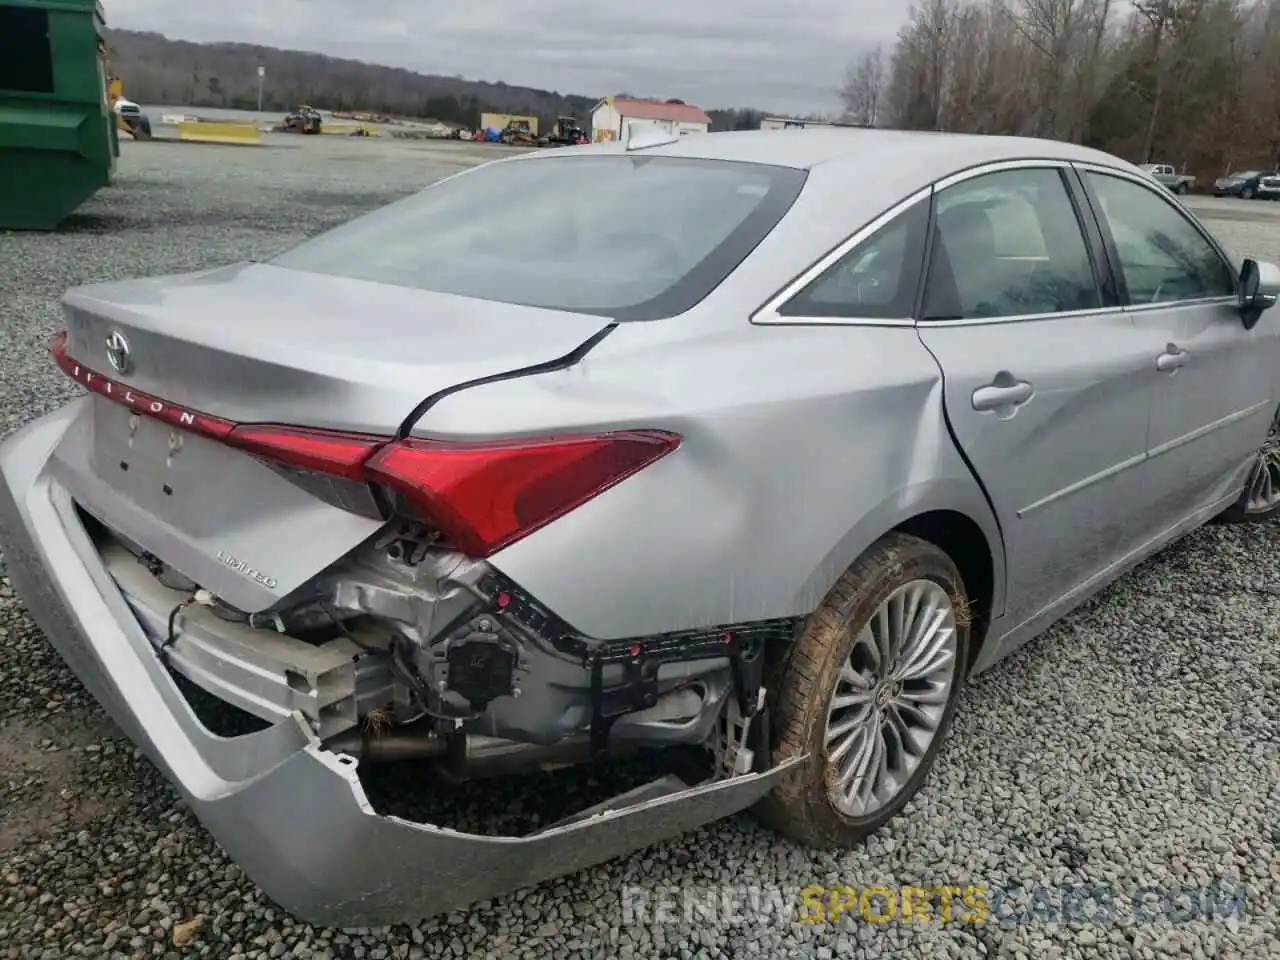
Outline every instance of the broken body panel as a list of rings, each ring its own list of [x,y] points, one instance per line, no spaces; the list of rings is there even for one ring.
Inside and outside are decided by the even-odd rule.
[[[212,734],[200,723],[176,686],[83,525],[67,487],[59,448],[88,401],[80,401],[24,428],[6,443],[0,498],[0,534],[5,539],[7,571],[37,621],[84,684],[118,724],[164,772],[228,854],[269,895],[304,923],[372,926],[439,913],[588,866],[746,808],[770,790],[782,768],[689,787],[669,782],[589,813],[594,814],[526,837],[493,837],[467,834],[376,814],[363,793],[354,758],[325,750],[301,716],[288,717],[258,732],[229,740]]]

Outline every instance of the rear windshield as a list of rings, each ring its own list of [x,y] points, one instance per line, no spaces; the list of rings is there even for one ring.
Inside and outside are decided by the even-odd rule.
[[[803,170],[759,164],[656,156],[548,156],[484,165],[313,238],[271,261],[275,266],[515,304],[606,316],[618,320],[647,320],[679,314],[703,299],[769,233],[793,202],[806,178]]]

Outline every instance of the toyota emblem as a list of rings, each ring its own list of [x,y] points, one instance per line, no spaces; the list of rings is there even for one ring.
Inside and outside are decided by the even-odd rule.
[[[127,339],[118,331],[114,331],[106,340],[106,355],[111,366],[117,373],[124,374],[129,372],[131,365],[131,358],[130,349]]]

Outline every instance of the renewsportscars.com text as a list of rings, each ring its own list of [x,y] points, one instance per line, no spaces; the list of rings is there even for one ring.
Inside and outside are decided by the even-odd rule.
[[[621,892],[622,925],[661,925],[669,923],[750,924],[881,924],[898,923],[951,925],[1062,923],[1086,925],[1120,925],[1167,922],[1246,920],[1250,910],[1244,888],[1228,886],[1182,887],[1141,886],[1123,890],[1107,885],[1038,886],[1034,885],[993,886],[973,883],[940,883],[927,885],[811,886],[796,888],[753,886],[627,886]]]

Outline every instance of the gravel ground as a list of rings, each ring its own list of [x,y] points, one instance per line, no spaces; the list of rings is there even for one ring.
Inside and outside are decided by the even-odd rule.
[[[412,927],[337,932],[300,925],[264,899],[212,842],[160,775],[119,735],[44,640],[0,578],[0,957],[124,956],[411,957],[694,957],[785,956],[1238,957],[1280,956],[1280,571],[1274,526],[1205,529],[1163,553],[971,687],[935,775],[907,812],[858,851],[820,854],[778,840],[742,816],[579,875]],[[485,148],[326,140],[263,150],[124,143],[120,183],[89,203],[62,231],[48,235],[0,235],[0,330],[9,346],[0,386],[0,435],[74,395],[49,364],[44,348],[59,319],[55,299],[70,285],[130,275],[193,269],[272,253],[309,234],[488,155]],[[808,924],[778,920],[776,910],[803,886],[1047,887],[1044,899],[1011,895],[986,923]],[[474,830],[546,818],[547,786],[536,779],[503,781],[432,804],[433,814]],[[1280,205],[1194,200],[1232,251],[1280,261]],[[1154,907],[1135,918],[1131,900],[1143,887],[1198,888],[1222,884],[1227,917],[1182,908],[1180,923],[1159,918]],[[655,913],[658,895],[674,888],[760,896],[775,910],[747,914],[748,902],[723,904],[718,916]],[[1061,889],[1110,890],[1115,920],[1066,924]],[[554,790],[561,801],[597,793],[603,786],[575,773]],[[638,917],[633,887],[647,891],[651,912]],[[1244,896],[1243,916],[1229,909],[1234,894]]]

